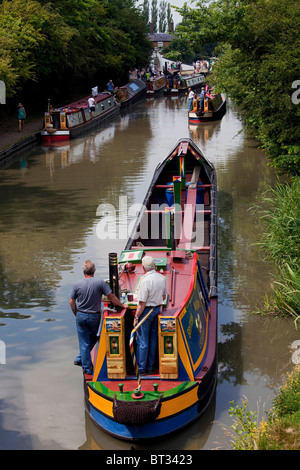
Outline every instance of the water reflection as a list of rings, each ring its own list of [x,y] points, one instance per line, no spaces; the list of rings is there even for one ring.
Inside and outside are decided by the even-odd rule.
[[[267,401],[280,381],[281,374],[291,367],[290,343],[300,337],[289,319],[266,319],[252,315],[252,309],[261,303],[272,280],[274,267],[265,263],[254,245],[259,235],[260,225],[249,209],[263,189],[276,182],[276,175],[255,142],[245,132],[237,110],[230,104],[222,121],[192,128],[188,124],[186,95],[145,101],[97,131],[57,148],[38,148],[19,158],[0,172],[0,233],[0,339],[6,343],[7,365],[0,365],[2,419],[0,423],[1,448],[127,449],[131,446],[100,432],[84,415],[81,371],[72,364],[78,348],[74,320],[68,304],[71,287],[82,274],[82,261],[90,257],[95,261],[98,275],[106,278],[108,274],[108,253],[112,251],[119,253],[124,247],[127,237],[98,240],[97,227],[104,215],[99,208],[109,204],[116,208],[115,220],[120,221],[125,215],[119,205],[120,197],[126,197],[128,207],[142,202],[157,164],[166,157],[179,138],[191,137],[216,167],[218,183],[219,295],[219,380],[215,400],[205,415],[182,433],[162,442],[144,445],[150,449],[199,449],[228,448],[228,439],[219,426],[232,422],[228,416],[229,400],[239,401],[246,394],[254,410],[259,397]]]

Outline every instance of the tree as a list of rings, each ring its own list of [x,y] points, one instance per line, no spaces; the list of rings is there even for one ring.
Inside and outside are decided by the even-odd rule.
[[[149,0],[144,0],[143,5],[143,16],[145,21],[148,26],[149,23],[150,13]]]
[[[163,33],[166,32],[167,26],[167,4],[166,0],[162,0],[160,1],[159,14],[159,32]]]
[[[168,46],[164,47],[162,52],[165,58],[174,61],[180,61],[186,63],[191,63],[195,55],[194,51],[191,47],[188,39],[184,39],[177,37],[175,37]]]
[[[169,3],[168,2],[167,11],[167,30],[170,32],[172,30],[173,18],[171,11],[171,7]]]
[[[128,81],[128,70],[133,67],[144,67],[149,61],[152,46],[147,37],[147,27],[141,12],[135,5],[135,0],[10,0],[0,2],[0,78],[5,81],[8,98],[22,92],[27,95],[35,96],[34,103],[39,99],[43,101],[50,96],[58,103],[63,99],[68,100],[85,92],[97,84],[104,87],[108,78],[112,78],[120,85]]]
[[[195,10],[186,6],[179,10],[184,19],[177,29],[178,34],[192,43],[194,48],[200,47],[205,43],[219,42],[218,52],[220,59],[214,69],[212,80],[220,91],[224,91],[239,105],[245,120],[252,128],[265,149],[269,152],[273,164],[291,173],[300,173],[300,128],[299,124],[300,110],[298,105],[292,102],[292,84],[300,78],[300,64],[299,59],[300,37],[298,33],[300,26],[300,5],[298,0],[249,0],[245,1],[225,0],[212,1],[199,0]]]
[[[157,0],[152,0],[151,13],[151,21],[154,34],[155,33],[157,32],[158,15],[158,11]]]
[[[13,0],[9,1],[5,0],[0,5],[0,76],[5,81],[7,94],[8,97],[14,96],[28,81],[36,82],[41,74],[49,72],[49,64],[58,63],[63,55],[67,53],[69,40],[74,36],[74,31],[66,26],[58,13],[53,12],[49,5],[40,5],[36,0]],[[45,49],[48,44],[48,48],[47,55]],[[41,50],[45,51],[44,56]]]

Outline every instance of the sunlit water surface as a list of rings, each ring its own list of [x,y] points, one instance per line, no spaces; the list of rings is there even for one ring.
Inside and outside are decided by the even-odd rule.
[[[108,252],[119,252],[124,248],[138,204],[142,202],[157,164],[167,156],[179,138],[190,137],[216,166],[218,181],[219,303],[219,377],[215,398],[206,414],[182,432],[168,439],[145,445],[135,445],[135,449],[174,449],[178,450],[229,449],[231,437],[228,432],[232,423],[228,413],[230,400],[240,404],[245,395],[251,408],[261,416],[272,407],[272,398],[282,380],[282,375],[292,367],[290,345],[299,336],[291,319],[265,318],[253,314],[254,309],[261,305],[273,279],[274,268],[263,260],[263,256],[254,245],[259,239],[261,229],[250,209],[259,199],[260,192],[276,182],[276,176],[255,141],[246,135],[237,110],[229,104],[226,114],[220,122],[189,128],[187,116],[187,97],[160,98],[137,105],[126,115],[106,124],[97,131],[57,149],[37,148],[0,171],[0,232],[0,340],[5,343],[6,363],[0,365],[0,449],[130,449],[131,444],[111,437],[96,428],[85,414],[81,369],[72,365],[78,346],[74,317],[68,303],[73,282],[82,277],[82,262],[88,258],[93,259],[97,267],[96,275],[108,278]],[[102,224],[107,208],[114,208],[115,238],[103,236]]]

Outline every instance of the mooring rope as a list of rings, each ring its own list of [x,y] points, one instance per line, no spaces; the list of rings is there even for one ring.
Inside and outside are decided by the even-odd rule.
[[[135,334],[140,327],[153,311],[154,309],[155,308],[151,308],[147,314],[143,318],[133,329],[132,331],[131,331],[129,344],[130,350],[131,355],[134,367],[138,382],[138,387],[137,387],[140,391],[141,387],[141,380],[137,362],[136,359],[133,343]]]

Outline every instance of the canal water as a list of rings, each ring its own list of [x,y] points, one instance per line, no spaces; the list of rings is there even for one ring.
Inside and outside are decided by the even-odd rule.
[[[265,261],[255,245],[259,238],[261,229],[251,209],[264,189],[276,183],[276,176],[255,141],[247,135],[237,110],[230,103],[222,121],[189,128],[187,116],[187,96],[173,98],[162,97],[136,105],[130,112],[106,124],[97,131],[57,149],[39,147],[14,160],[12,164],[0,170],[0,346],[0,449],[87,449],[130,450],[131,444],[111,437],[96,428],[85,414],[81,368],[72,365],[78,347],[74,317],[68,303],[73,282],[82,277],[82,264],[85,259],[93,259],[97,267],[96,275],[108,279],[108,252],[120,252],[124,247],[139,204],[143,199],[157,164],[166,157],[179,138],[190,137],[216,166],[218,181],[219,307],[218,340],[219,370],[217,390],[209,410],[198,420],[182,432],[166,440],[135,446],[136,449],[173,449],[177,450],[230,449],[232,419],[228,413],[231,401],[238,405],[246,396],[250,408],[261,416],[272,407],[272,398],[282,381],[282,375],[292,368],[291,343],[299,337],[292,320],[257,316],[252,312],[263,303],[274,276],[274,267]]]

